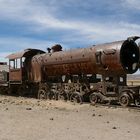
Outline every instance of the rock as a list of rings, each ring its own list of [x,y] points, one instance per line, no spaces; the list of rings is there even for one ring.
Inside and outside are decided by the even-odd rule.
[[[24,101],[20,101],[21,105],[23,102]]]
[[[32,110],[32,108],[26,108],[26,110]]]
[[[8,110],[8,108],[4,109],[7,110]]]
[[[97,116],[101,117],[103,115],[100,114]]]
[[[110,123],[108,120],[107,123]]]
[[[16,102],[14,101],[12,101],[9,103],[13,104]]]
[[[112,129],[116,129],[118,128],[114,126],[113,128],[112,126]]]
[[[91,115],[94,117],[97,115],[93,114]]]
[[[52,118],[50,118],[50,120],[55,120]]]
[[[19,101],[18,103],[17,101],[16,105],[20,105]]]
[[[55,107],[55,109],[58,109],[58,107]]]

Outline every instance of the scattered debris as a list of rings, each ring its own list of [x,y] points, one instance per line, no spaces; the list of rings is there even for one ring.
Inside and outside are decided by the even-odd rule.
[[[32,110],[32,108],[26,108],[26,110]]]
[[[12,101],[9,103],[13,104],[16,102],[14,101]]]
[[[21,105],[23,102],[24,101],[20,101]]]
[[[54,118],[50,118],[50,120],[54,120]]]
[[[7,110],[8,110],[8,108],[4,109]]]
[[[55,109],[58,109],[58,107],[55,107]]]
[[[97,115],[93,114],[92,114],[93,117]]]
[[[116,129],[118,128],[114,126],[113,128],[112,126],[112,129]]]

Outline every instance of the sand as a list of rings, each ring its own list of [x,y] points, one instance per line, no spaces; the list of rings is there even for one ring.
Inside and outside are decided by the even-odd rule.
[[[0,140],[140,140],[140,111],[136,110],[132,110],[125,108],[120,108],[97,106],[92,106],[86,103],[81,105],[77,104],[74,104],[70,102],[56,101],[42,101],[35,99],[19,97],[5,96],[0,95]]]

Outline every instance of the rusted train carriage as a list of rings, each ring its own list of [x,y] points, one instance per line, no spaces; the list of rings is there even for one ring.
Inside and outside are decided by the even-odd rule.
[[[0,62],[0,94],[7,91],[8,86],[9,72],[9,68],[6,62]]]
[[[13,54],[8,56],[9,60],[9,85],[14,92],[18,92],[22,95],[29,94],[36,94],[39,99],[61,99],[74,101],[79,102],[85,101],[83,100],[88,99],[93,103],[99,102],[110,101],[114,100],[119,101],[121,105],[126,106],[131,103],[140,102],[140,98],[139,87],[128,87],[126,84],[126,75],[134,73],[137,71],[140,57],[139,48],[135,42],[138,37],[132,37],[122,41],[117,41],[112,43],[108,43],[100,45],[96,45],[86,48],[72,50],[66,51],[62,51],[62,46],[58,45],[53,46],[52,49],[48,49],[48,54],[43,51],[35,49],[28,49],[22,52]],[[98,79],[97,74],[101,74]]]

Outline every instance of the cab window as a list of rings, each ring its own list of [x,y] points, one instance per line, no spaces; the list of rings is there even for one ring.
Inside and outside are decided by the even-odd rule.
[[[14,59],[10,60],[10,69],[20,69],[21,67],[21,59],[19,57],[18,59]]]

